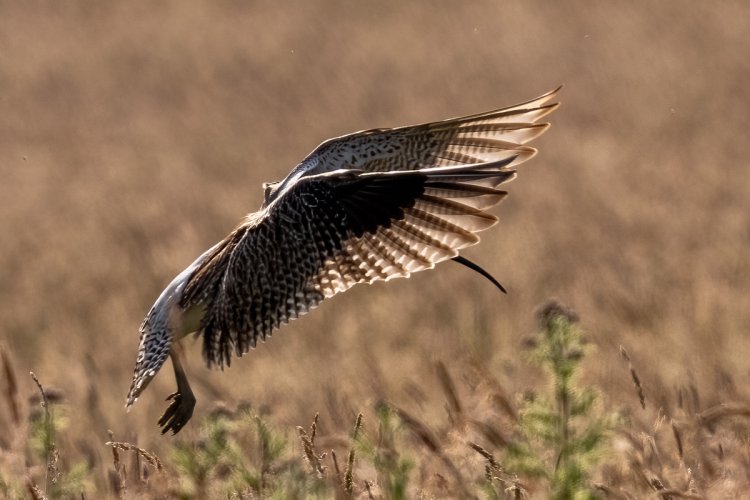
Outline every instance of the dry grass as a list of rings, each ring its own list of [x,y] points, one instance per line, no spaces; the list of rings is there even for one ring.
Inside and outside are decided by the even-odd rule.
[[[50,402],[62,477],[90,497],[177,492],[181,486],[170,458],[175,443],[201,443],[200,424],[221,401],[232,417],[248,406],[288,440],[286,460],[299,460],[302,473],[314,475],[301,458],[307,452],[295,429],[319,411],[313,450],[339,495],[380,496],[382,474],[358,450],[353,465],[332,462],[355,449],[349,432],[360,410],[369,436],[377,431],[376,402],[388,401],[407,425],[392,446],[411,465],[408,495],[449,496],[462,476],[471,492],[485,474],[499,474],[471,442],[499,461],[505,445],[517,438],[518,395],[542,389],[546,381],[523,357],[523,340],[535,329],[533,310],[552,295],[576,308],[593,350],[583,364],[582,380],[603,392],[602,406],[623,413],[625,422],[598,477],[602,495],[614,498],[727,498],[750,489],[748,444],[750,284],[750,143],[746,139],[750,113],[750,12],[745,2],[634,4],[530,1],[509,3],[301,2],[226,2],[0,2],[0,259],[1,427],[14,430],[0,435],[0,476],[20,495],[44,497],[47,468],[30,446],[40,415],[32,379],[21,375],[34,370],[48,394],[59,394],[63,402]],[[290,325],[224,373],[205,371],[195,344],[188,369],[199,399],[195,420],[175,439],[161,437],[155,423],[174,384],[168,371],[159,376],[129,415],[123,408],[137,346],[137,328],[148,307],[172,277],[261,203],[261,182],[279,179],[321,140],[358,129],[405,124],[482,111],[536,96],[560,83],[565,85],[553,127],[538,143],[542,153],[524,168],[498,212],[502,220],[469,255],[498,277],[511,293],[505,298],[472,273],[450,264],[407,280],[354,289]],[[121,440],[162,458],[169,481],[151,482],[137,451],[119,455],[131,474],[120,491],[113,488],[109,428]],[[545,496],[538,482],[502,476],[510,495]],[[350,489],[333,484],[351,471]]]

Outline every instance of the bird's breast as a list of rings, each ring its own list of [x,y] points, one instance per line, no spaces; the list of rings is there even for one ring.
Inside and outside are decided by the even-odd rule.
[[[176,340],[188,335],[199,330],[206,310],[204,306],[200,305],[193,305],[181,311],[180,317],[175,320],[174,329]]]

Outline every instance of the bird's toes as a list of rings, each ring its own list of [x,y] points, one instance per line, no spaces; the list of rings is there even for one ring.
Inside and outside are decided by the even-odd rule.
[[[166,399],[172,401],[164,413],[159,420],[158,423],[162,430],[162,434],[166,434],[167,432],[171,431],[173,435],[178,433],[191,418],[195,404],[195,398],[190,394],[185,398],[180,392],[171,395]]]
[[[180,406],[181,400],[181,396],[177,393],[169,397],[168,400],[172,398],[172,401],[158,421],[158,425],[162,428],[162,433],[165,433],[167,431],[171,421],[172,421]]]

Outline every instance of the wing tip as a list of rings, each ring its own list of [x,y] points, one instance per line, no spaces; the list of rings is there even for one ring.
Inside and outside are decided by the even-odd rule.
[[[549,111],[542,114],[534,119],[534,121],[551,112],[559,106],[559,102],[544,104],[557,96],[563,87],[563,85],[560,85],[553,90],[543,94],[535,98],[498,110],[499,111],[521,111],[523,110],[528,111],[549,109]]]
[[[564,86],[564,84],[559,84],[556,88],[540,96],[541,98],[548,97],[553,97],[560,93]]]
[[[520,145],[514,150],[518,153],[514,155],[512,160],[506,165],[502,167],[503,169],[508,168],[514,168],[519,165],[529,160],[538,154],[538,149],[534,147],[524,145]]]

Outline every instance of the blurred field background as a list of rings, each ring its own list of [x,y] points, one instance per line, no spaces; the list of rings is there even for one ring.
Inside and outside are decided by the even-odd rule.
[[[64,398],[67,424],[57,437],[61,460],[87,459],[86,491],[94,498],[109,494],[107,431],[167,458],[174,443],[198,439],[202,417],[221,402],[231,410],[246,401],[291,438],[320,411],[320,439],[347,435],[358,411],[372,424],[373,406],[382,399],[399,406],[442,435],[467,479],[483,475],[483,458],[466,446],[467,432],[450,428],[438,365],[444,362],[468,416],[489,423],[500,418],[491,394],[503,394],[510,400],[545,383],[541,372],[525,361],[522,341],[537,330],[533,312],[551,296],[576,309],[592,350],[583,364],[582,383],[600,389],[605,407],[626,414],[633,433],[655,434],[662,419],[688,419],[722,403],[747,405],[750,398],[750,146],[750,9],[745,2],[318,2],[166,1],[152,2],[0,2],[0,339],[19,384],[17,396],[25,413],[36,406],[26,398],[37,393],[29,371]],[[128,414],[123,411],[143,316],[170,279],[262,202],[261,182],[280,179],[323,139],[362,129],[406,125],[484,111],[536,97],[560,84],[562,108],[549,118],[554,126],[534,144],[541,150],[509,187],[512,195],[495,210],[501,221],[465,254],[494,274],[510,291],[505,297],[475,274],[451,263],[404,280],[354,289],[288,326],[222,374],[203,368],[199,341],[192,344],[188,369],[198,400],[195,418],[176,438],[160,436],[156,423],[175,384],[168,366]],[[747,421],[730,419],[730,427],[706,433],[701,462],[675,459],[675,442],[662,443],[663,480],[687,492],[690,468],[698,495],[714,498],[746,491],[750,453]],[[19,457],[26,424],[14,422],[10,405],[0,405],[4,475],[26,473],[41,482],[44,474]],[[409,452],[419,463],[410,494],[450,498],[455,487],[416,444]],[[609,458],[623,467],[599,479],[636,496],[658,494],[628,468],[634,450],[624,445]],[[620,344],[626,348],[645,390],[647,406],[641,409]]]

